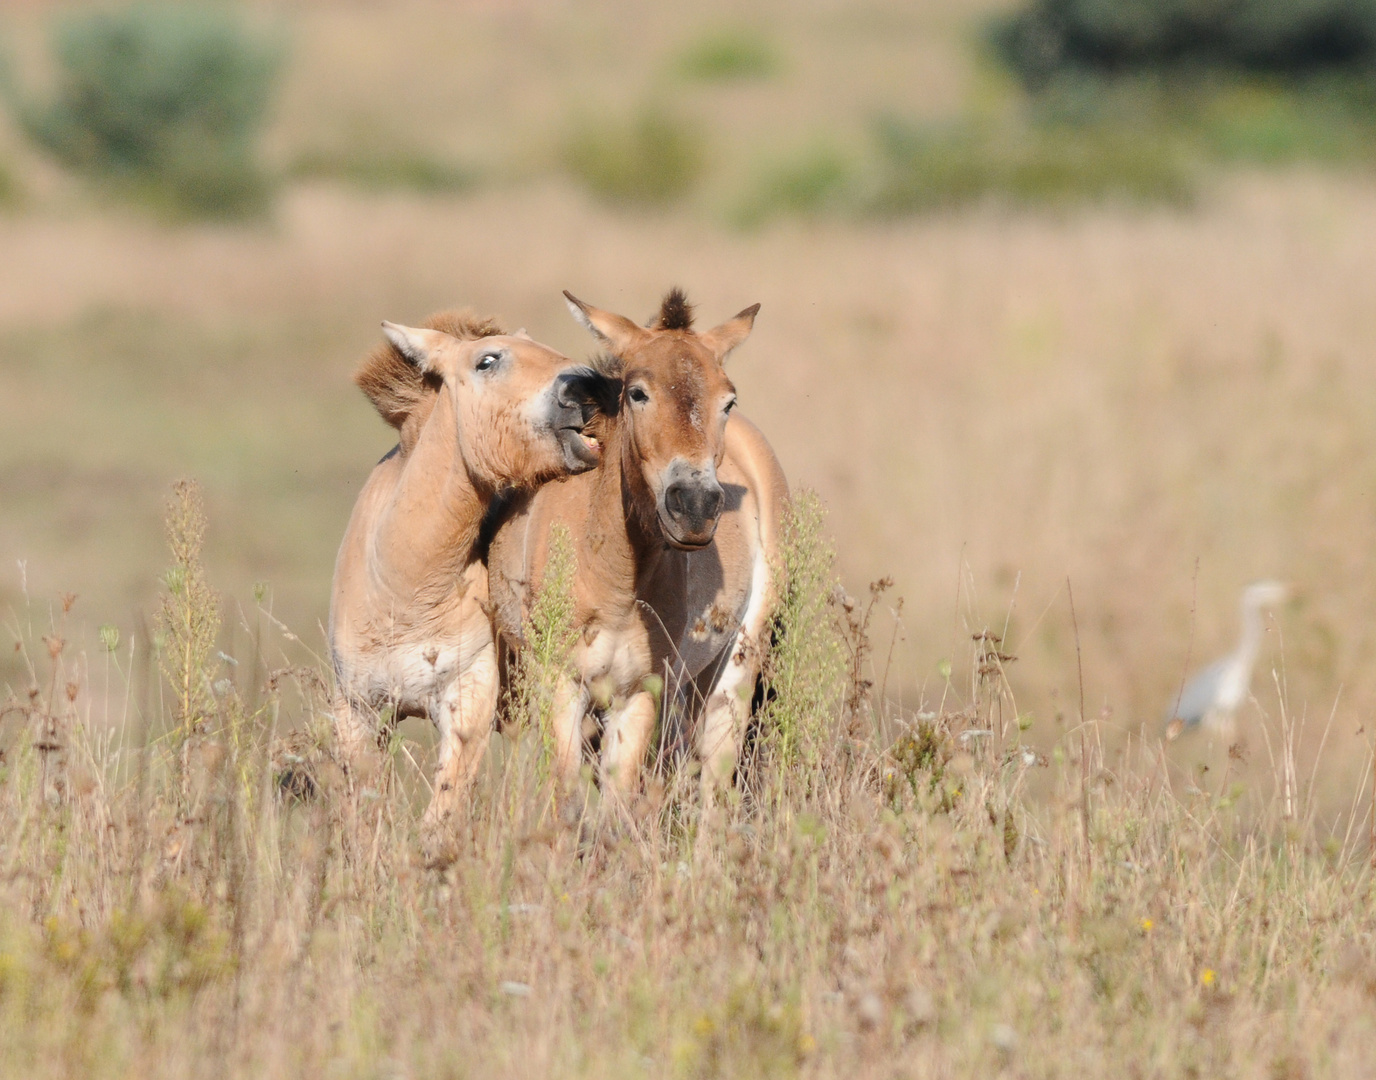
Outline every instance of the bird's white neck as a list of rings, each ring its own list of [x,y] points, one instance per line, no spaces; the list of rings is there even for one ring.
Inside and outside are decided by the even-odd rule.
[[[1260,649],[1263,630],[1260,604],[1244,599],[1241,609],[1242,623],[1242,631],[1236,655],[1244,663],[1249,671],[1254,664]]]

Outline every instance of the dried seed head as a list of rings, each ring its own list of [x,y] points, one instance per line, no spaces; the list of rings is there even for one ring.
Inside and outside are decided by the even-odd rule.
[[[867,991],[861,996],[856,1004],[856,1019],[861,1029],[865,1031],[873,1031],[877,1029],[884,1023],[886,1010],[883,1002],[877,994],[872,991]]]
[[[79,684],[75,681],[67,682],[66,689],[66,694],[69,702],[75,702],[77,696],[79,691]]]
[[[174,596],[180,596],[186,588],[187,572],[184,566],[173,566],[166,571],[164,579],[169,592]]]
[[[64,593],[62,596],[62,607],[64,615],[69,613],[78,597],[76,593]]]
[[[54,635],[50,636],[46,636],[42,639],[47,646],[49,654],[51,659],[56,660],[65,647],[65,641],[59,636]]]
[[[996,1049],[1005,1055],[1010,1055],[1016,1051],[1019,1043],[1018,1035],[1015,1029],[1007,1024],[996,1024],[990,1033],[990,1041]]]
[[[903,1002],[904,1010],[911,1025],[919,1027],[926,1026],[934,1023],[937,1017],[937,1010],[935,1001],[932,994],[925,988],[918,986],[913,986],[906,995]]]

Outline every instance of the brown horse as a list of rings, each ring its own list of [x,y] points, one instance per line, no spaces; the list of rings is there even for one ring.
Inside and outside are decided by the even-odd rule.
[[[673,290],[648,329],[565,294],[574,317],[610,348],[601,369],[621,383],[617,400],[607,402],[601,467],[518,499],[496,532],[488,559],[497,632],[513,644],[520,642],[533,584],[542,580],[553,524],[563,523],[573,539],[577,563],[573,589],[578,636],[571,659],[578,678],[568,678],[555,697],[555,746],[560,772],[569,779],[582,761],[584,717],[591,711],[602,715],[600,775],[605,790],[633,792],[656,721],[655,680],[688,707],[701,695],[696,742],[706,789],[730,780],[737,760],[773,605],[772,573],[787,485],[779,463],[760,431],[733,411],[737,395],[722,362],[750,334],[758,304],[703,334],[692,330],[692,310],[681,292]]]
[[[547,480],[594,468],[599,444],[582,431],[592,414],[591,396],[600,376],[524,335],[504,336],[492,321],[448,313],[432,317],[421,330],[383,323],[388,342],[367,359],[354,379],[400,436],[400,443],[376,465],[358,498],[339,551],[332,590],[330,644],[339,690],[333,716],[346,767],[354,776],[380,737],[374,719],[382,708],[394,707],[394,718],[427,714],[440,729],[439,763],[425,827],[431,832],[452,809],[481,761],[494,718],[498,689],[496,654],[487,602],[487,578],[477,550],[481,523],[495,495],[512,487],[531,488]]]

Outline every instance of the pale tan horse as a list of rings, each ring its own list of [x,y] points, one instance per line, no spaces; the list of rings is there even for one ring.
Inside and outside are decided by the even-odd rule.
[[[605,791],[634,792],[656,720],[656,677],[696,715],[696,743],[706,790],[731,780],[740,750],[773,608],[773,574],[787,483],[771,447],[756,428],[734,411],[737,396],[722,362],[750,334],[758,304],[703,334],[692,330],[692,312],[681,292],[673,290],[649,329],[565,295],[575,318],[607,345],[611,355],[598,367],[621,382],[618,399],[604,404],[603,461],[598,469],[518,498],[497,529],[489,554],[490,587],[498,633],[519,646],[533,586],[541,581],[555,523],[569,528],[577,561],[574,585],[576,640],[571,661],[578,677],[565,680],[556,697],[554,728],[559,770],[566,779],[575,776],[582,760],[584,719],[590,714],[601,719],[600,778]]]
[[[433,798],[424,820],[428,836],[453,809],[481,761],[493,723],[498,691],[498,669],[487,599],[487,576],[478,551],[480,526],[496,495],[592,468],[598,460],[598,444],[582,432],[593,411],[590,393],[601,377],[527,336],[503,336],[493,322],[446,312],[419,329],[383,324],[388,343],[369,357],[354,378],[400,436],[400,444],[375,467],[358,498],[339,551],[332,590],[330,644],[339,692],[333,713],[347,771],[355,778],[379,745],[378,713],[391,706],[394,720],[409,715],[428,715],[438,726],[440,743]]]

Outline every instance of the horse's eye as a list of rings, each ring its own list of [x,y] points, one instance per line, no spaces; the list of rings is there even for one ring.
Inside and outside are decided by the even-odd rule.
[[[725,404],[723,411],[728,414],[736,407],[737,401],[736,397],[731,397]]]
[[[633,386],[628,389],[627,394],[628,397],[633,403],[640,404],[648,403],[649,397],[645,390],[639,386]]]
[[[475,370],[480,372],[488,370],[496,364],[500,358],[500,354],[496,352],[483,353],[475,366]]]

